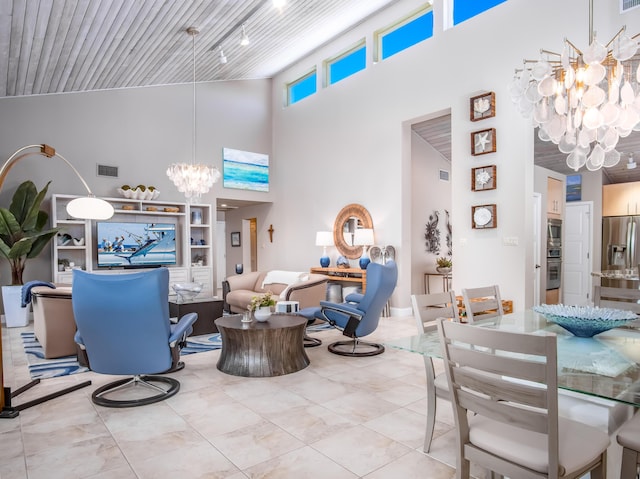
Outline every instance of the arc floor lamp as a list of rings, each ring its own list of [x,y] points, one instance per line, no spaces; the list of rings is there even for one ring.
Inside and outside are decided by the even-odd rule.
[[[55,151],[54,147],[44,144],[24,146],[16,151],[0,168],[0,190],[9,171],[16,163],[25,158],[37,155],[47,158],[57,157],[68,165],[80,180],[87,191],[87,196],[76,198],[67,204],[67,214],[79,219],[92,219],[99,220],[111,218],[114,213],[113,207],[106,201],[95,197],[86,182],[72,164],[66,159]],[[92,381],[86,381],[78,384],[16,406],[12,406],[11,399],[39,383],[39,378],[11,393],[10,388],[4,386],[3,364],[2,357],[2,333],[0,324],[0,418],[15,418],[21,410],[90,385]]]

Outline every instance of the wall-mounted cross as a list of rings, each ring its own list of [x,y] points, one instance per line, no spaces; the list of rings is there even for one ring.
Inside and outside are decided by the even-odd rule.
[[[273,237],[274,229],[272,224],[271,224],[268,230],[270,237],[270,242],[272,243],[273,241]]]

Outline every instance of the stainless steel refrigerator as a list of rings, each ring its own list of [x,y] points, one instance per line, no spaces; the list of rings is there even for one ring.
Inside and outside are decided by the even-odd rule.
[[[620,278],[602,277],[601,282],[602,286],[607,286],[638,289],[640,285],[640,279],[628,279],[630,270],[634,269],[634,277],[637,278],[638,268],[640,261],[640,216],[618,216],[616,217],[603,217],[602,234],[602,271],[616,271],[628,278]]]

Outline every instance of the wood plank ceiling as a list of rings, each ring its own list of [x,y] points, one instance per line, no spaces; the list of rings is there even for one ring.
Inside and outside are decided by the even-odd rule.
[[[201,31],[196,38],[197,81],[268,78],[397,0],[289,0],[281,10],[274,7],[272,0],[0,0],[0,97],[109,89],[192,82],[192,40],[184,31],[192,25]],[[239,45],[243,22],[251,42],[245,47]],[[229,61],[225,64],[220,63],[220,46]]]
[[[196,26],[201,32],[196,38],[196,81],[269,78],[327,42],[399,0],[288,0],[282,10],[275,9],[271,0],[0,0],[0,98],[5,97],[185,83],[193,80],[191,39],[185,32],[189,26]],[[633,152],[640,165],[640,133],[636,132],[620,140],[618,149],[624,156],[618,166],[604,170],[610,182],[640,181],[640,167],[632,170],[626,168],[629,153]],[[451,161],[450,117],[443,117],[414,125],[415,130]],[[573,173],[566,167],[565,158],[552,143],[542,142],[536,138],[536,164],[567,174]],[[251,42],[244,48],[239,43],[243,22]],[[225,64],[220,63],[220,47],[229,61]]]

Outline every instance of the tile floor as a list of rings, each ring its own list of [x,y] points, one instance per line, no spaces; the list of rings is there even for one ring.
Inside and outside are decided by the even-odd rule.
[[[91,372],[46,380],[14,400],[17,404],[69,385],[89,379],[94,382],[91,386],[22,411],[17,419],[0,420],[0,479],[78,478],[109,479],[190,477],[195,478],[293,478],[372,479],[421,478],[438,479],[455,477],[453,449],[455,441],[451,409],[447,402],[439,403],[435,437],[430,455],[423,454],[426,403],[423,359],[418,355],[389,348],[383,355],[366,358],[337,357],[327,351],[326,344],[342,338],[339,332],[332,330],[312,333],[325,343],[319,347],[306,349],[312,364],[300,372],[273,378],[241,378],[220,373],[215,366],[220,351],[195,354],[183,357],[187,367],[174,374],[181,382],[181,392],[164,402],[142,407],[125,409],[104,408],[93,404],[90,397],[92,390],[114,378]],[[30,381],[19,332],[29,328],[3,328],[5,383],[14,389]],[[382,318],[379,328],[369,339],[378,341],[415,334],[414,318]],[[475,476],[483,477],[484,471],[471,469]]]

